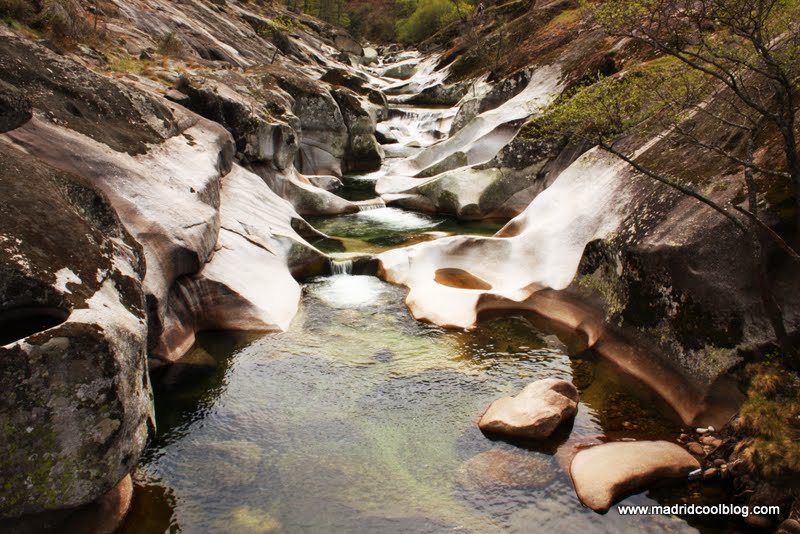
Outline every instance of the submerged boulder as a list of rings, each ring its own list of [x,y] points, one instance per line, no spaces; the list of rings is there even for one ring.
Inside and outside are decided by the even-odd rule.
[[[130,474],[111,490],[96,501],[81,509],[71,516],[62,526],[64,534],[83,534],[89,532],[93,534],[112,534],[117,531],[124,521],[131,506],[133,495],[133,484]]]
[[[544,439],[550,436],[561,423],[576,415],[579,396],[576,387],[567,381],[555,379],[547,379],[534,382],[525,387],[517,396],[505,397],[493,402],[482,416],[478,424],[482,431],[516,437],[535,439]]]
[[[625,497],[643,490],[655,484],[686,479],[689,473],[700,468],[699,461],[677,444],[664,441],[641,441],[639,442],[618,442],[602,444],[580,451],[573,459],[570,469],[570,474],[578,496],[582,503],[596,512],[604,513],[616,502]]]
[[[461,488],[470,492],[483,493],[501,488],[518,489],[527,489],[540,488],[548,485],[554,480],[556,475],[552,461],[540,454],[502,449],[493,449],[472,457],[461,465],[456,474],[456,480]]]

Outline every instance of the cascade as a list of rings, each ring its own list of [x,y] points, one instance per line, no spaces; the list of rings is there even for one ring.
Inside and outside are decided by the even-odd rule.
[[[383,199],[379,197],[367,200],[358,202],[356,203],[360,211],[366,211],[378,209],[387,207]]]
[[[332,275],[353,275],[353,261],[349,259],[341,260],[337,260],[332,258],[330,261],[330,267]]]

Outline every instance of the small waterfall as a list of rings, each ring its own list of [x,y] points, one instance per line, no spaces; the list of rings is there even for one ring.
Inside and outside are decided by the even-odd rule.
[[[342,260],[338,260],[331,258],[330,261],[330,267],[332,275],[352,275],[353,271],[353,261],[349,259]]]
[[[385,202],[379,197],[367,200],[356,202],[357,206],[358,206],[360,211],[365,211],[383,208],[387,207],[386,206]]]

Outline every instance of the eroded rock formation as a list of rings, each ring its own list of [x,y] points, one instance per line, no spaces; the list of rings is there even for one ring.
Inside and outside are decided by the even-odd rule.
[[[4,481],[0,499],[0,516],[5,517],[83,505],[105,493],[131,471],[145,445],[151,413],[151,396],[146,364],[147,328],[143,287],[144,260],[141,248],[120,222],[108,200],[81,177],[57,169],[4,143],[0,147],[0,181],[4,199],[0,214],[0,255],[0,345],[0,411],[3,415],[0,442],[0,475]]]
[[[79,507],[97,499],[123,480],[136,464],[147,438],[152,409],[147,360],[176,361],[191,347],[196,330],[216,328],[270,331],[285,328],[296,312],[300,294],[298,280],[327,269],[327,257],[308,244],[303,237],[323,237],[305,223],[275,181],[291,184],[306,195],[287,195],[311,213],[338,213],[357,210],[352,204],[317,187],[294,168],[301,151],[330,142],[329,163],[336,172],[349,148],[350,130],[359,140],[374,134],[374,120],[357,96],[348,111],[354,120],[350,129],[331,93],[332,87],[315,80],[318,72],[300,73],[274,64],[252,73],[212,68],[172,78],[182,94],[151,79],[131,76],[122,81],[86,69],[84,58],[68,57],[0,28],[0,106],[3,110],[0,185],[4,200],[0,215],[3,262],[0,277],[1,370],[3,419],[0,512],[3,518]],[[244,24],[238,50],[225,42],[234,37],[221,25],[217,32],[177,36],[184,51],[242,67],[269,62],[270,45]],[[117,14],[133,22],[127,45],[143,51],[154,41],[142,29],[166,31],[177,21],[204,15],[205,4],[194,3],[181,13],[145,14],[135,2]],[[307,56],[333,48],[322,34],[298,38],[297,50]]]

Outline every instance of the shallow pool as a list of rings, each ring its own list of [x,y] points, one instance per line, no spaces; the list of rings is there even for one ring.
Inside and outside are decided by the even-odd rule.
[[[339,275],[307,283],[300,312],[288,332],[265,336],[219,333],[202,334],[192,355],[156,379],[158,434],[135,473],[136,496],[124,533],[187,532],[263,533],[268,532],[519,532],[586,533],[722,531],[720,526],[690,525],[685,519],[666,517],[621,517],[613,510],[603,517],[580,506],[566,472],[566,452],[577,442],[632,438],[676,439],[681,427],[650,393],[626,381],[589,353],[580,352],[579,342],[545,334],[532,318],[521,315],[486,316],[475,331],[450,331],[412,320],[403,302],[404,290],[371,277]],[[532,380],[552,377],[573,380],[583,393],[577,418],[544,444],[512,444],[484,437],[475,424],[483,409],[496,398],[515,393]],[[720,498],[713,487],[692,485],[673,491],[652,492],[629,498],[626,503],[711,501]]]

